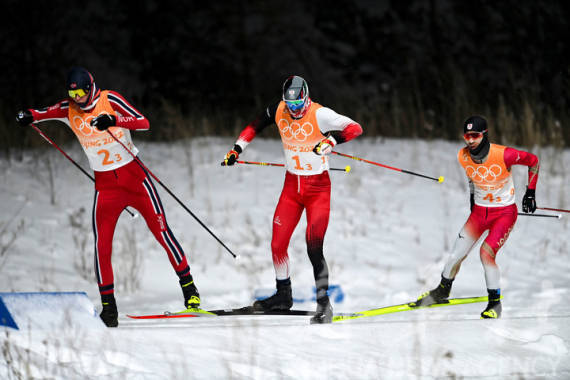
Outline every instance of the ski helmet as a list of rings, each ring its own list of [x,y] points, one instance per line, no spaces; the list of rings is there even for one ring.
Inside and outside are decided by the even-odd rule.
[[[79,91],[79,96],[84,96],[85,94],[89,94],[89,96],[85,102],[79,104],[82,108],[91,101],[93,97],[93,90],[95,87],[93,76],[85,69],[81,67],[74,67],[68,72],[67,79],[67,86],[68,94],[73,100],[75,97],[75,93],[79,90],[83,90],[83,92]]]
[[[490,143],[488,137],[487,123],[486,119],[480,116],[471,116],[465,120],[463,127],[464,137],[471,133],[477,133],[482,134],[483,138],[480,143],[476,148],[472,150],[470,148],[470,153],[473,158],[477,160],[481,160],[486,157],[489,151],[490,147]]]
[[[475,132],[483,133],[487,132],[487,123],[485,119],[483,117],[479,116],[471,116],[465,120],[463,130],[464,133]]]
[[[283,84],[283,89],[282,100],[285,101],[287,107],[291,115],[295,118],[299,118],[303,116],[310,102],[308,85],[302,77],[298,76],[289,76]]]

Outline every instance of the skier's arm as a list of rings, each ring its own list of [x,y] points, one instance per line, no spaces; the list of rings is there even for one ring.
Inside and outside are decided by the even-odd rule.
[[[254,139],[256,135],[268,126],[275,123],[275,117],[277,108],[279,103],[268,107],[252,122],[245,127],[240,134],[232,149],[226,154],[222,163],[222,166],[229,166],[234,165],[238,158],[240,153],[242,153],[250,142]]]
[[[362,134],[363,130],[360,124],[345,116],[337,113],[331,109],[326,107],[322,107],[317,112],[317,121],[322,134],[329,137],[329,136],[334,138],[336,144],[341,144],[351,140]]]
[[[239,147],[241,153],[246,147],[256,136],[259,133],[268,126],[275,123],[275,117],[276,113],[279,103],[269,106],[253,121],[244,128],[240,134],[235,144],[235,145]]]
[[[327,107],[323,107],[317,110],[316,115],[320,131],[326,137],[315,146],[313,150],[316,154],[323,155],[329,154],[335,145],[350,141],[360,135],[363,131],[360,124],[345,116],[339,114]]]
[[[504,152],[504,159],[506,166],[510,169],[511,166],[516,165],[523,165],[528,166],[528,188],[532,190],[536,189],[537,182],[538,178],[539,168],[539,160],[537,156],[531,153],[524,151],[519,150],[509,147],[507,147]]]
[[[38,109],[28,109],[27,111],[31,114],[33,118],[30,122],[36,123],[41,121],[56,120],[63,122],[69,125],[68,114],[69,104],[69,100],[63,100],[52,106]]]
[[[149,130],[149,121],[136,109],[118,93],[114,91],[108,91],[108,99],[114,111],[117,111],[116,126],[132,130]]]

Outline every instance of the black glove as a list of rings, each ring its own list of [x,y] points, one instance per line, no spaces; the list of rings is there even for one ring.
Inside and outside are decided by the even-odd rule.
[[[90,125],[97,128],[99,131],[103,131],[108,129],[109,127],[117,125],[116,124],[116,117],[113,115],[105,114],[101,114],[95,118],[91,121]]]
[[[34,118],[30,110],[23,110],[19,111],[16,117],[16,120],[20,125],[25,126],[31,124],[34,120]]]
[[[223,166],[230,166],[234,165],[239,157],[239,155],[242,151],[242,150],[240,146],[236,144],[233,149],[230,150],[226,155],[223,162],[220,164]]]
[[[473,208],[475,204],[474,198],[474,194],[471,193],[470,196],[470,210],[473,211]]]
[[[533,189],[529,189],[527,186],[527,189],[523,198],[522,203],[522,208],[523,212],[528,213],[534,213],[536,209],[535,190]]]

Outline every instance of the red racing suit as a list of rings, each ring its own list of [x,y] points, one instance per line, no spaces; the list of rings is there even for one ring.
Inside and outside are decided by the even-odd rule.
[[[328,267],[323,254],[323,243],[329,220],[331,184],[328,173],[329,164],[328,157],[315,154],[312,149],[327,135],[332,135],[338,144],[349,141],[363,133],[361,126],[352,120],[314,102],[310,103],[306,112],[301,118],[295,119],[290,115],[284,102],[282,101],[277,104],[269,107],[253,122],[242,131],[236,143],[243,151],[256,135],[267,126],[274,124],[278,126],[283,145],[286,171],[284,185],[274,214],[271,246],[273,262],[277,280],[289,279],[289,258],[287,250],[293,232],[297,225],[304,210],[306,210],[307,225],[306,236],[307,252],[312,265],[317,291],[317,298],[325,294],[328,288]]]
[[[528,189],[535,189],[538,180],[539,160],[534,154],[495,144],[491,144],[487,158],[481,163],[476,162],[471,158],[467,146],[458,152],[458,160],[465,172],[469,182],[471,192],[474,196],[475,203],[471,213],[456,239],[454,247],[444,268],[443,277],[450,279],[455,278],[461,264],[482,234],[488,230],[488,234],[480,248],[480,256],[485,272],[486,285],[488,289],[500,289],[500,274],[495,259],[499,250],[505,243],[517,219],[518,212],[515,202],[515,190],[511,172],[512,165],[523,165],[528,166]]]
[[[130,130],[149,130],[149,121],[120,95],[114,91],[100,91],[95,86],[93,100],[83,107],[70,100],[64,100],[48,108],[31,110],[35,122],[50,120],[59,120],[68,124],[76,135],[89,160],[89,163],[95,174],[95,195],[93,207],[93,229],[95,245],[95,271],[100,293],[109,294],[114,293],[114,279],[111,261],[113,235],[120,214],[128,205],[139,211],[157,240],[165,250],[174,269],[180,278],[190,275],[190,269],[185,254],[168,226],[160,198],[149,175],[142,169],[130,154],[105,131],[100,131],[90,125],[91,120],[103,113],[115,115],[117,121],[116,125],[108,130],[136,155],[138,151],[131,141]]]

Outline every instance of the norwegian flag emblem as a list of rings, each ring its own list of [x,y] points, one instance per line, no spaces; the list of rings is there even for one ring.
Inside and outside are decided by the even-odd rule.
[[[73,89],[77,88],[77,83],[72,83],[71,82],[70,87]]]

